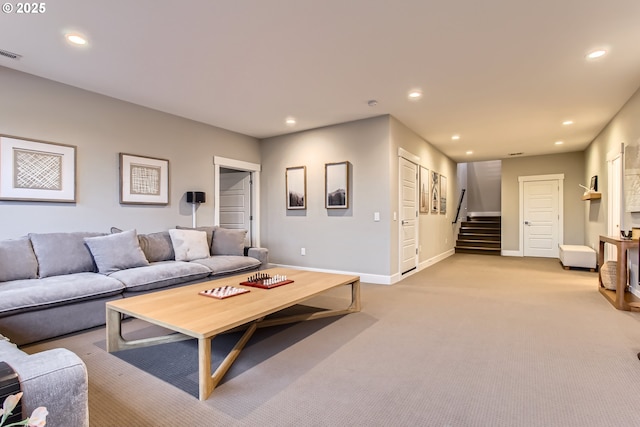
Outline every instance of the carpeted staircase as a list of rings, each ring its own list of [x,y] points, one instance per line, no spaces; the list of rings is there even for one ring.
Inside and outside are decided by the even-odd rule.
[[[467,218],[467,221],[462,221],[455,247],[455,253],[468,253],[492,255],[501,255],[501,217],[497,216],[472,216]]]

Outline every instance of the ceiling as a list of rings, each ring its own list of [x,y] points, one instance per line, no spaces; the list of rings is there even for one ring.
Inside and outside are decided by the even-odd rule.
[[[584,150],[640,86],[640,0],[544,0],[532,1],[496,0],[394,0],[192,0],[188,1],[128,0],[59,0],[46,2],[44,14],[0,13],[0,49],[23,55],[19,61],[0,56],[0,65],[258,138],[269,137],[389,113],[450,157],[459,162],[506,158],[512,153],[535,155]],[[78,32],[88,37],[88,45],[76,48],[64,39],[65,32]],[[606,47],[608,55],[593,61],[584,57],[591,49]],[[412,102],[406,96],[411,89],[421,89],[423,98]],[[297,118],[295,127],[284,124],[288,115]],[[564,120],[573,120],[574,125],[561,125]]]

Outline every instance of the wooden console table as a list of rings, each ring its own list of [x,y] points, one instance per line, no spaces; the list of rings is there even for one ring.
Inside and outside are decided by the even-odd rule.
[[[613,306],[620,310],[633,311],[640,311],[640,298],[626,291],[628,278],[627,263],[628,265],[628,250],[634,248],[639,248],[639,240],[626,240],[614,237],[601,235],[599,243],[598,261],[599,279],[599,290]],[[617,252],[616,290],[613,291],[605,289],[602,282],[601,271],[604,261],[604,254],[605,242],[616,246]]]

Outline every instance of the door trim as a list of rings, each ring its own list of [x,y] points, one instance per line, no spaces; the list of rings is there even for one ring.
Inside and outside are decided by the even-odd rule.
[[[560,245],[564,243],[564,229],[563,231],[564,215],[563,204],[564,198],[563,194],[564,174],[551,174],[549,175],[518,176],[519,188],[519,248],[517,254],[512,254],[515,256],[524,257],[524,182],[543,181],[558,181],[559,184],[558,207],[559,222],[558,227],[558,241]]]
[[[402,198],[402,159],[414,164],[419,174],[420,157],[413,154],[402,148],[398,148],[398,215],[401,220]],[[416,253],[416,267],[404,273],[402,271],[402,234],[402,222],[400,219],[397,226],[398,228],[398,236],[397,240],[398,248],[398,260],[397,273],[399,277],[404,278],[409,276],[419,271],[419,253]],[[416,219],[415,236],[416,248],[420,248],[419,231],[420,218],[418,213]],[[416,193],[419,193],[419,181],[416,177]],[[416,194],[416,202],[419,203],[419,194]]]
[[[247,171],[251,173],[252,186],[251,193],[252,201],[251,205],[252,227],[252,246],[256,247],[260,247],[260,179],[261,165],[257,164],[218,156],[214,156],[213,162],[214,164],[214,225],[219,225],[220,221],[220,213],[219,209],[220,201],[220,190],[219,186],[220,178],[220,169],[221,167],[243,171]]]

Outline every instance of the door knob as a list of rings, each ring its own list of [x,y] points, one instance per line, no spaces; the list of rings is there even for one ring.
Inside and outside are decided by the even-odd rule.
[[[525,226],[526,225],[530,225],[530,222],[528,221],[524,221]]]

